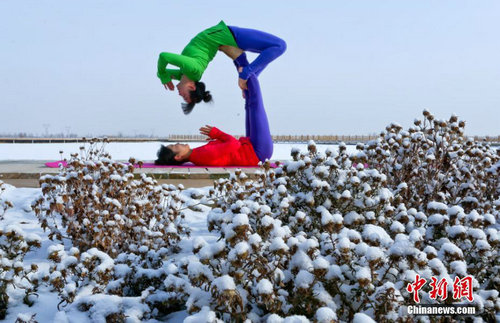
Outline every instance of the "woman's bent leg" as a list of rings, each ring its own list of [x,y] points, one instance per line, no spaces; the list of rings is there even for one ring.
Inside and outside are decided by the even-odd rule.
[[[258,76],[267,65],[282,54],[286,49],[286,42],[280,38],[271,34],[257,30],[237,27],[233,26],[229,26],[230,30],[231,30],[240,49],[247,51],[261,53],[252,63],[245,67],[240,74],[240,78],[247,80],[252,75]]]

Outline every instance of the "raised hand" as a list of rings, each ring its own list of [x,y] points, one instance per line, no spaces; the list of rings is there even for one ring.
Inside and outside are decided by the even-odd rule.
[[[165,84],[164,83],[164,87],[168,90],[172,91],[176,88],[175,87],[172,81],[169,82]]]
[[[209,136],[209,134],[211,131],[213,127],[208,125],[204,125],[206,126],[200,128],[199,131],[200,129],[200,134],[204,135]]]

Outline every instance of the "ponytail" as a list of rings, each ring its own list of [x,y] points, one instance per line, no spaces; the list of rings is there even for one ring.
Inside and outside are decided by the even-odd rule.
[[[202,101],[208,103],[206,102],[210,102],[213,100],[212,96],[209,91],[204,90],[206,89],[205,84],[202,82],[195,82],[196,89],[190,92],[191,103],[182,103],[182,108],[185,115],[189,114],[193,109],[195,104],[199,103]]]

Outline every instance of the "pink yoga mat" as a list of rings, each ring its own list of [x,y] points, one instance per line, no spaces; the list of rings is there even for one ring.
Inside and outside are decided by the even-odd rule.
[[[143,163],[142,168],[202,168],[213,167],[236,168],[256,168],[256,166],[205,166],[195,165],[191,163],[185,163],[181,165],[156,165],[153,163]],[[63,161],[48,162],[44,165],[50,168],[59,168],[59,164],[63,164],[63,167],[67,167],[67,162],[62,160]],[[276,168],[278,166],[274,163],[270,163],[272,168]],[[135,164],[134,167],[139,168],[139,164]]]

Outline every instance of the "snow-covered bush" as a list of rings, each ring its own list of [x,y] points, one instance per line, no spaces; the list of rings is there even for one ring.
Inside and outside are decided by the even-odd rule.
[[[38,323],[38,322],[35,317],[36,317],[36,314],[25,314],[19,313],[15,322],[16,323]]]
[[[23,263],[26,253],[36,248],[39,248],[41,244],[41,238],[35,234],[26,234],[20,227],[13,225],[1,225],[0,228],[0,319],[4,319],[6,314],[9,301],[9,297],[7,292],[9,287],[15,288],[24,289],[25,293],[24,302],[30,306],[33,304],[36,291],[39,283],[33,276],[39,267],[35,264],[27,266]]]
[[[70,304],[80,310],[89,311],[92,320],[99,320],[95,315],[104,315],[104,319],[121,316],[133,316],[139,319],[155,317],[180,309],[182,304],[176,302],[174,297],[168,294],[164,281],[172,267],[165,261],[170,253],[168,249],[151,250],[146,247],[142,247],[134,253],[130,252],[120,254],[114,259],[107,254],[94,248],[80,254],[78,248],[72,248],[67,252],[62,245],[55,245],[48,248],[49,258],[52,262],[48,273],[44,273],[40,278],[49,283],[62,299],[59,305],[66,306]],[[117,307],[108,309],[104,312],[97,310],[91,310],[101,301],[111,301],[119,297],[126,297],[129,301]]]
[[[126,317],[134,317],[138,320],[164,314],[179,306],[158,296],[166,293],[163,282],[167,274],[164,262],[177,250],[179,241],[190,234],[185,224],[183,210],[190,207],[187,201],[195,201],[195,197],[184,191],[182,185],[158,185],[157,181],[143,174],[138,179],[134,174],[135,159],[130,159],[128,164],[116,162],[98,145],[100,141],[92,140],[89,148],[82,148],[80,155],[73,154],[66,168],[62,168],[57,176],[45,175],[40,178],[42,196],[32,205],[44,229],[50,230],[49,237],[53,239],[69,239],[73,246],[66,251],[62,244],[51,246],[48,251],[48,258],[52,261],[48,272],[40,273],[37,277],[46,282],[61,298],[60,306],[74,306],[81,310],[88,311],[92,320],[120,321]],[[127,302],[121,302],[122,297],[126,297]]]
[[[344,144],[337,151],[318,152],[313,141],[309,144],[308,153],[292,150],[292,159],[272,170],[266,163],[256,181],[249,180],[239,171],[232,178],[217,180],[211,193],[219,201],[208,217],[209,230],[219,232],[221,240],[211,243],[200,243],[193,246],[194,258],[181,260],[176,271],[168,275],[165,284],[185,302],[189,312],[193,314],[210,308],[221,320],[236,320],[265,318],[279,321],[281,317],[300,315],[316,321],[352,320],[366,314],[378,321],[392,321],[410,319],[404,306],[415,304],[406,287],[419,275],[430,282],[432,276],[453,282],[456,277],[473,276],[474,304],[480,309],[482,319],[491,320],[500,310],[498,292],[500,285],[498,245],[500,241],[498,156],[490,147],[464,139],[461,124],[452,117],[449,123],[441,122],[428,129],[426,124],[418,131],[410,129],[408,141],[397,125],[390,126],[384,138],[367,145],[358,145],[358,154],[348,155]],[[439,300],[431,298],[428,289],[421,289],[420,294],[423,303],[440,304]],[[464,302],[449,297],[445,303]],[[430,114],[423,112],[428,120]]]
[[[22,229],[14,225],[7,225],[0,224],[0,319],[4,319],[6,314],[9,302],[8,289],[10,287],[24,289],[25,293],[24,302],[29,305],[33,304],[33,298],[38,286],[37,282],[30,279],[32,275],[37,269],[36,264],[28,267],[23,263],[26,253],[40,246],[41,238],[34,234],[25,234]],[[6,185],[0,180],[0,219],[1,221],[6,210],[13,207],[13,204],[9,201],[1,198],[2,193],[6,190]]]
[[[98,140],[92,140],[88,149],[83,148],[81,155],[73,154],[66,168],[62,168],[57,176],[45,175],[39,178],[43,195],[34,203],[33,208],[40,220],[43,229],[50,229],[50,239],[69,238],[82,252],[95,247],[113,256],[125,251],[134,251],[144,246],[150,249],[172,248],[188,230],[183,223],[181,211],[177,211],[183,204],[180,194],[180,189],[172,185],[160,185],[153,179],[142,173],[139,179],[134,178],[134,159],[130,159],[130,163],[126,164],[114,161],[98,144]]]
[[[500,212],[500,206],[499,193],[500,189],[500,147],[496,151],[486,142],[478,142],[464,135],[465,122],[458,120],[457,116],[451,116],[449,120],[437,120],[429,111],[423,111],[423,120],[415,119],[414,126],[405,131],[399,124],[392,123],[380,134],[380,138],[364,145],[357,145],[358,153],[353,156],[352,161],[360,163],[368,163],[387,175],[387,186],[393,190],[401,186],[405,186],[405,191],[400,194],[401,200],[411,207],[423,206],[424,211],[430,201],[436,201],[450,205],[457,205],[461,207],[468,213],[475,209],[481,213]]]
[[[10,201],[2,199],[1,197],[3,193],[6,189],[6,186],[3,181],[0,180],[0,220],[3,219],[3,216],[6,210],[13,207],[13,205]]]

